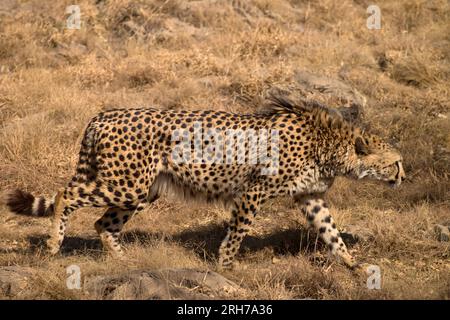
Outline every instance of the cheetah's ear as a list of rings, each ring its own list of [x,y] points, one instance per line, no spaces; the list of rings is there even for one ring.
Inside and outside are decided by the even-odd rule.
[[[355,141],[355,148],[356,154],[361,155],[368,155],[369,153],[369,149],[366,141],[360,136],[358,136]]]

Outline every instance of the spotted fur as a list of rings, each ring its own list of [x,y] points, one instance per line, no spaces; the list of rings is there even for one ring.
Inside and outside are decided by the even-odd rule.
[[[33,216],[54,216],[53,230],[47,244],[51,253],[57,253],[63,240],[69,215],[75,210],[82,207],[106,207],[106,213],[94,224],[106,248],[119,256],[122,252],[118,239],[123,226],[136,214],[166,191],[174,191],[176,195],[190,198],[200,195],[210,200],[221,200],[228,204],[232,215],[226,236],[219,249],[219,266],[227,267],[231,265],[243,239],[249,231],[259,208],[270,198],[281,196],[292,196],[298,201],[309,222],[318,232],[333,254],[340,258],[349,266],[354,266],[355,262],[343,242],[323,197],[337,175],[359,179],[365,177],[385,181],[395,186],[399,185],[405,177],[400,153],[376,136],[366,133],[343,120],[338,112],[315,103],[302,102],[295,104],[281,97],[272,97],[268,106],[261,111],[253,114],[237,114],[219,111],[186,111],[147,109],[112,110],[100,113],[91,120],[85,131],[81,146],[77,168],[72,180],[51,199],[37,198],[23,191],[15,191],[10,194],[8,204],[12,212]],[[252,141],[243,140],[245,153],[235,148],[230,149],[232,162],[214,163],[205,160],[180,163],[174,160],[175,149],[179,144],[174,137],[176,130],[186,130],[190,139],[194,139],[195,123],[200,124],[204,130],[216,130],[220,133],[213,140],[221,141],[227,129],[258,130],[274,130],[280,134],[278,143],[268,149],[278,154],[278,170],[271,174],[262,174],[261,170],[269,167],[267,163],[238,162],[239,156],[245,155],[245,160],[253,156]]]

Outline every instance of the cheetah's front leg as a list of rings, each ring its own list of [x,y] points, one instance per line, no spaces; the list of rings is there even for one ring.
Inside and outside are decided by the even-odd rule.
[[[348,267],[352,268],[356,266],[356,260],[349,254],[345,244],[342,239],[337,229],[334,221],[330,214],[328,207],[324,200],[319,198],[305,198],[302,202],[302,209],[305,214],[310,225],[314,226],[319,233],[324,242],[325,242],[333,255],[343,260],[343,261]]]

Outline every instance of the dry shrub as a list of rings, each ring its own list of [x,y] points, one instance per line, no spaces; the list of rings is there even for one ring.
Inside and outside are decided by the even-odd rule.
[[[409,85],[413,85],[419,87],[428,87],[434,84],[438,81],[438,76],[430,68],[426,63],[416,59],[409,59],[409,60],[395,64],[392,71],[392,77],[397,81]]]

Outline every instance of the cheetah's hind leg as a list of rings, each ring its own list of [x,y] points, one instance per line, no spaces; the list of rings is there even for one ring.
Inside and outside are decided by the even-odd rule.
[[[112,189],[106,184],[99,181],[92,181],[90,182],[70,182],[66,188],[60,189],[55,197],[54,208],[54,215],[52,229],[50,233],[50,237],[47,241],[47,246],[50,254],[54,254],[58,253],[64,238],[69,215],[77,209],[84,207],[118,207],[123,203],[124,199],[115,199],[115,195]]]
[[[244,238],[250,230],[250,227],[261,205],[266,199],[266,193],[262,192],[258,186],[256,186],[249,190],[243,195],[241,200],[236,201],[235,205],[231,211],[232,215],[228,228],[226,236],[222,242],[219,249],[219,255],[218,268],[220,271],[226,269],[232,269],[234,258],[237,253]]]
[[[123,252],[119,240],[119,236],[122,229],[125,224],[136,214],[141,211],[145,209],[149,202],[144,202],[139,204],[135,208],[129,209],[123,209],[116,207],[108,208],[104,214],[101,218],[97,220],[94,226],[101,239],[103,245],[107,252],[111,253],[114,257],[119,258],[123,257]]]

